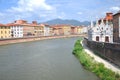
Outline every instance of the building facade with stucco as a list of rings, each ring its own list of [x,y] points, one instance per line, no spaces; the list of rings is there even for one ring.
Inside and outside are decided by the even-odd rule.
[[[113,15],[113,41],[116,42],[120,42],[120,10],[119,12]]]
[[[101,19],[97,21],[96,21],[95,25],[92,21],[91,24],[91,25],[88,29],[88,39],[91,41],[105,42],[107,42],[112,43],[113,41],[113,26],[112,19],[113,18],[109,19],[110,17],[107,18],[107,15],[106,18],[102,19]],[[107,14],[108,16],[108,13]]]

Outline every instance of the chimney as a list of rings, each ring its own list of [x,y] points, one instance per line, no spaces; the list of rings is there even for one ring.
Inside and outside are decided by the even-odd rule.
[[[112,20],[113,18],[113,13],[106,13],[106,20]]]
[[[14,22],[14,23],[19,24],[26,24],[28,22],[24,20],[17,20],[15,21]]]
[[[32,24],[37,24],[37,21],[32,21]]]

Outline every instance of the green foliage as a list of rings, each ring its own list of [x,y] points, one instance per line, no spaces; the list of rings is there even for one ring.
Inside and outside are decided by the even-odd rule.
[[[88,70],[89,70],[94,73],[99,77],[102,79],[100,80],[120,80],[120,75],[114,72],[109,69],[108,69],[103,65],[105,64],[99,63],[98,63],[93,59],[95,58],[91,57],[88,53],[87,55],[83,48],[81,44],[80,45],[81,40],[77,40],[74,46],[73,53],[79,60],[82,65]]]

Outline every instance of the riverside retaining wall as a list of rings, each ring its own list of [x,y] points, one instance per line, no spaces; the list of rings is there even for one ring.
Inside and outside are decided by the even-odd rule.
[[[10,44],[14,43],[27,42],[32,41],[43,40],[48,39],[61,38],[73,37],[77,37],[81,36],[79,37],[85,36],[87,35],[67,35],[65,36],[50,36],[36,37],[30,37],[22,38],[18,38],[4,39],[0,39],[0,45]]]
[[[90,41],[88,39],[84,38],[84,43],[97,54],[102,57],[117,65],[120,67],[120,43],[106,43],[102,42]]]

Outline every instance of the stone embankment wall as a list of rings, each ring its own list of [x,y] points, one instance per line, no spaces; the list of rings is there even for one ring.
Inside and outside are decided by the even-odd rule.
[[[19,38],[5,39],[0,39],[0,45],[10,44],[15,43],[26,42],[33,41],[42,40],[49,39],[60,38],[73,37],[77,37],[82,36],[80,37],[85,36],[87,35],[68,35],[66,36],[50,36],[36,37],[29,37],[23,38]]]
[[[118,65],[120,68],[120,43],[106,43],[102,42],[90,41],[88,39],[84,38],[84,43],[97,54],[102,57],[108,60],[116,65]]]

